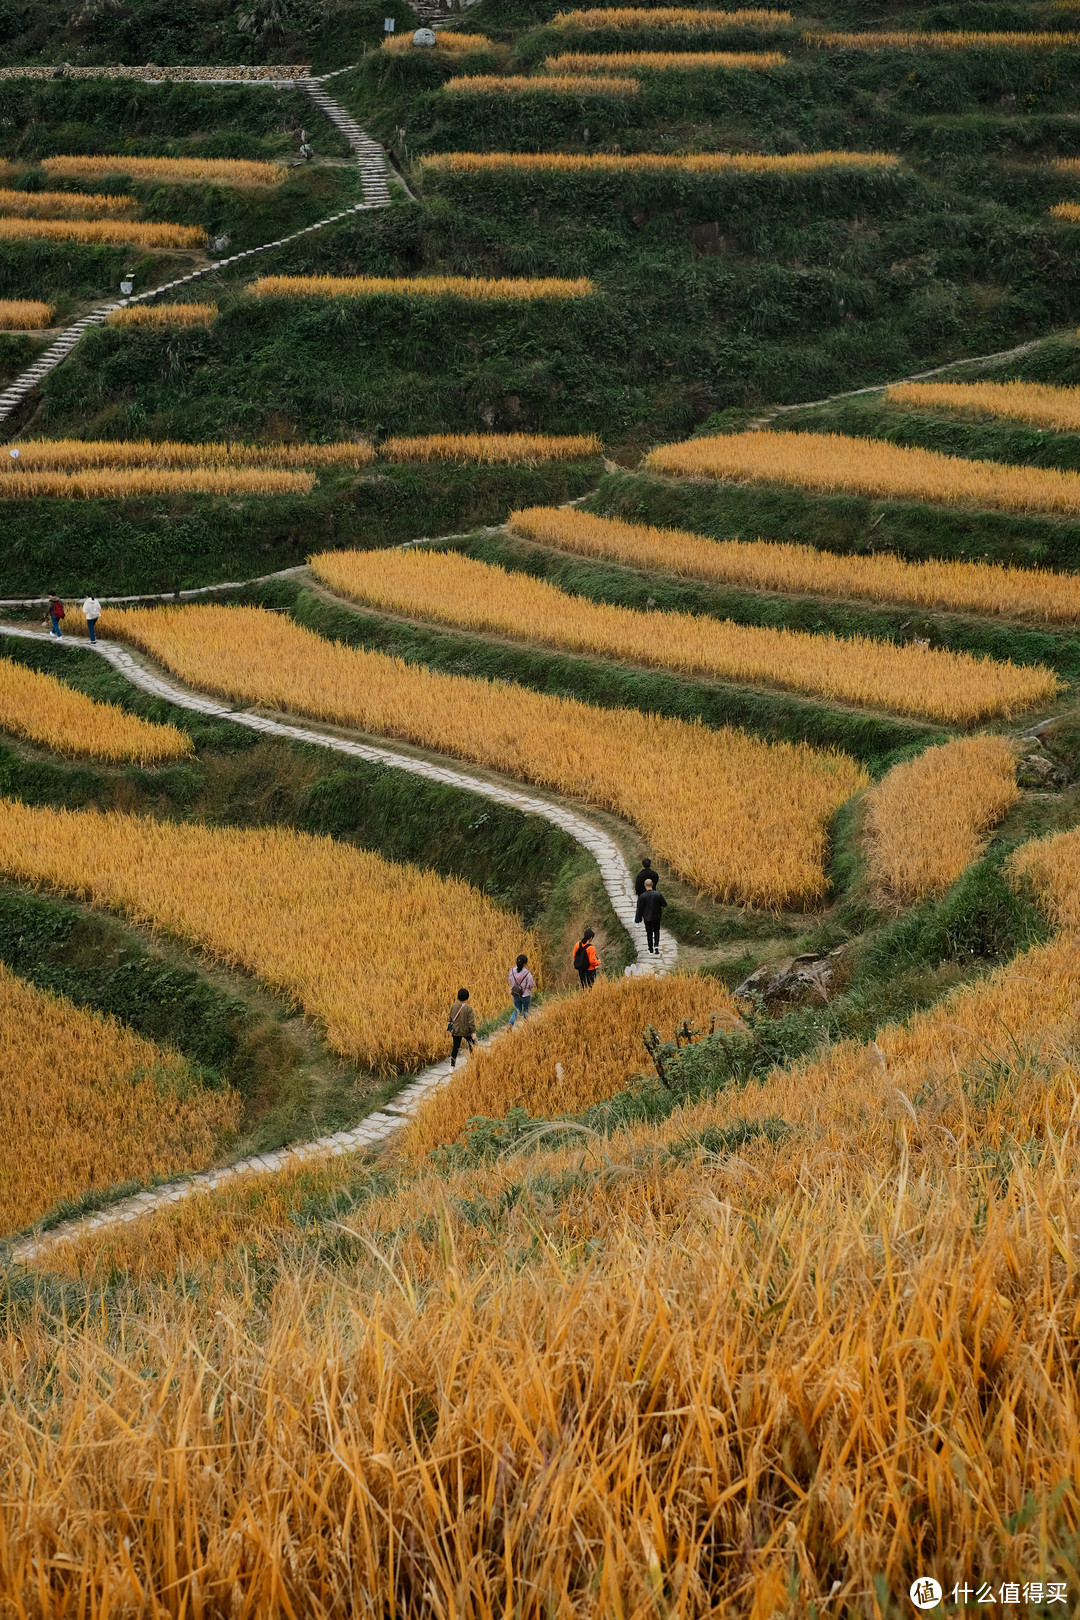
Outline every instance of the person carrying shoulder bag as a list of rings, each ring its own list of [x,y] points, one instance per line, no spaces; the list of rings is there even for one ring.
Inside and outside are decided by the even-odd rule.
[[[476,1025],[474,1012],[469,1002],[469,990],[463,987],[458,993],[456,1001],[452,1004],[448,1018],[447,1031],[452,1037],[451,1069],[455,1066],[462,1041],[466,1042],[470,1053],[474,1050],[476,1038]]]

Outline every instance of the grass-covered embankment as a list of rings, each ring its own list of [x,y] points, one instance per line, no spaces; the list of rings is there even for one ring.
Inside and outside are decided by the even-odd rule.
[[[0,555],[5,556],[5,595],[37,596],[51,589],[75,596],[92,586],[100,595],[154,593],[247,579],[302,564],[314,550],[341,547],[380,547],[427,535],[448,534],[502,521],[511,507],[535,502],[560,503],[585,493],[597,480],[599,464],[589,462],[480,467],[446,463],[411,466],[388,464],[345,479],[328,472],[307,497],[244,497],[182,496],[112,500],[0,500]],[[151,332],[147,348],[162,338]]]

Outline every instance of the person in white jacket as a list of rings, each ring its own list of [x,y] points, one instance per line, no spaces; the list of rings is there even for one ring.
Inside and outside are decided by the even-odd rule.
[[[101,604],[92,593],[88,593],[82,604],[82,610],[86,621],[90,643],[96,645],[96,623],[101,614]]]

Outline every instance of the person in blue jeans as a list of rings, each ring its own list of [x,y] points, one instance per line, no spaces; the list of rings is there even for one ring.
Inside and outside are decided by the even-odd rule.
[[[532,992],[535,987],[535,980],[527,966],[528,960],[527,955],[521,954],[517,957],[515,967],[510,970],[508,980],[514,1007],[509,1023],[513,1027],[519,1015],[524,1019],[528,1017]]]
[[[64,604],[54,591],[49,594],[49,606],[48,610],[51,623],[51,633],[58,638],[62,638],[61,622],[65,616]]]

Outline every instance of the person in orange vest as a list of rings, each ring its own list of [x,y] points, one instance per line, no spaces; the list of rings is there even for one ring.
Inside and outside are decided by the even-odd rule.
[[[590,928],[585,930],[580,940],[575,947],[572,960],[578,973],[582,989],[593,987],[600,964],[593,942],[595,932]]]

